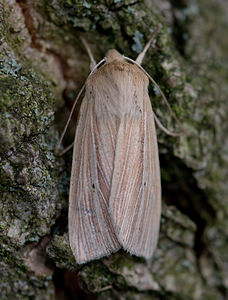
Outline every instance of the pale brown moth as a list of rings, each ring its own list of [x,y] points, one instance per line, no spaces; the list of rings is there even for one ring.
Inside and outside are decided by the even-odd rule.
[[[86,42],[82,39],[91,59],[92,71],[85,84],[85,95],[80,109],[80,113],[75,136],[69,200],[69,235],[70,245],[76,260],[80,264],[106,256],[122,248],[131,254],[148,259],[152,257],[157,244],[159,231],[161,210],[161,190],[159,161],[157,140],[153,113],[148,92],[148,75],[140,65],[145,54],[154,37],[161,28],[158,28],[144,50],[138,57],[135,62],[114,50],[109,50],[104,60],[96,66],[91,52]],[[174,135],[162,126],[156,118],[159,126],[169,134]],[[79,94],[78,99],[82,92],[83,88]]]

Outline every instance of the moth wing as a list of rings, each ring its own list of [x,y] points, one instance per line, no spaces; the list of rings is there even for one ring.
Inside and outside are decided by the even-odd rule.
[[[116,136],[116,127],[110,119],[108,125],[104,122],[97,120],[94,115],[94,101],[85,97],[80,110],[80,116],[76,132],[74,146],[69,203],[69,235],[71,248],[78,263],[82,263],[105,256],[118,250],[120,246],[113,228],[108,208],[108,204],[110,192],[112,169],[113,171],[114,153],[115,142],[112,138]]]
[[[133,254],[147,258],[151,257],[156,247],[158,238],[160,222],[161,206],[161,195],[160,174],[158,150],[153,114],[148,94],[144,94],[142,119],[127,115],[121,121],[117,137],[116,150],[110,200],[110,209],[117,236],[124,249]]]

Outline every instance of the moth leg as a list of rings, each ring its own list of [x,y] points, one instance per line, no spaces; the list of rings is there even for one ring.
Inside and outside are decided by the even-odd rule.
[[[60,154],[60,156],[61,156],[66,153],[72,148],[73,148],[74,143],[72,143],[64,149]]]
[[[159,120],[155,113],[153,111],[154,119],[158,127],[164,132],[168,135],[175,137],[179,137],[184,135],[185,133],[185,132],[182,128],[182,131],[177,133],[172,132],[162,125],[162,124]]]
[[[91,50],[87,42],[84,38],[80,36],[80,40],[81,40],[84,46],[87,51],[88,55],[90,59],[90,69],[91,71],[95,68],[96,64],[96,62],[93,55]]]
[[[159,24],[154,31],[151,37],[145,46],[143,50],[138,56],[136,59],[136,61],[140,66],[142,62],[147,51],[154,40],[160,31],[161,29],[161,25]]]

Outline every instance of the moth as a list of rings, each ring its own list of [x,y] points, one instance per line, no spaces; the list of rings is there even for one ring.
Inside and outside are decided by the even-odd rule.
[[[95,62],[86,41],[82,39],[91,59],[92,71],[85,83],[85,93],[80,110],[79,118],[75,135],[69,197],[69,234],[70,246],[78,264],[101,258],[117,251],[122,248],[131,254],[146,258],[151,258],[156,248],[159,232],[161,209],[161,189],[159,159],[154,117],[148,93],[149,76],[140,65],[145,54],[154,37],[160,29],[157,29],[143,51],[138,57],[135,62],[125,57],[115,50],[110,50],[102,61],[95,67]]]

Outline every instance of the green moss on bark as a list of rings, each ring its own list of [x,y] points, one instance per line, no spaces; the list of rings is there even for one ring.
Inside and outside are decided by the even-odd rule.
[[[57,133],[53,126],[54,114],[54,92],[49,82],[32,65],[31,61],[18,55],[18,48],[15,52],[8,41],[11,35],[8,30],[11,24],[6,22],[9,14],[5,12],[0,29],[3,36],[0,47],[0,98],[1,108],[0,131],[1,146],[0,189],[1,194],[0,213],[0,259],[1,278],[0,283],[1,299],[50,299],[54,291],[50,276],[52,270],[41,266],[44,262],[40,262],[41,267],[37,267],[35,259],[30,259],[32,251],[40,244],[42,237],[49,235],[52,226],[63,205],[62,194],[58,178],[62,163],[61,159],[56,160],[54,152],[57,139]]]

